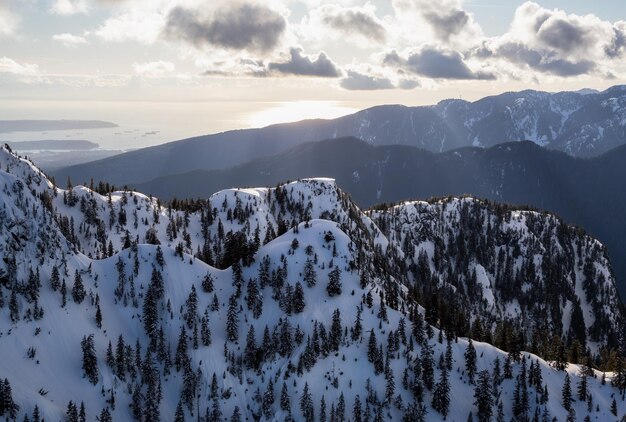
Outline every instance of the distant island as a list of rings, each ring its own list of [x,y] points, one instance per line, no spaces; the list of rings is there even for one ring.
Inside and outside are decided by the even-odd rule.
[[[98,143],[85,140],[36,140],[34,141],[12,142],[5,142],[13,149],[19,151],[51,150],[90,150],[100,148]]]
[[[111,122],[95,120],[0,120],[0,133],[13,132],[51,131],[59,130],[90,129],[115,128],[119,126]]]

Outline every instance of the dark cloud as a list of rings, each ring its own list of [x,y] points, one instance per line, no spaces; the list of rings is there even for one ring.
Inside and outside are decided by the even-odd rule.
[[[565,77],[587,74],[595,70],[596,66],[593,62],[588,60],[572,61],[555,57],[553,53],[533,49],[521,43],[510,42],[502,45],[496,50],[495,54],[504,58],[514,63],[527,65],[533,69],[543,72]]]
[[[268,71],[294,75],[306,76],[327,77],[332,78],[341,76],[341,73],[335,64],[327,57],[325,53],[320,52],[315,60],[311,60],[309,57],[302,55],[302,50],[297,48],[290,49],[290,59],[284,62],[278,62],[268,63]]]
[[[340,83],[341,87],[347,90],[378,90],[391,89],[395,88],[392,82],[386,78],[381,78],[364,74],[354,71],[348,71],[346,77],[342,79]]]
[[[563,53],[570,53],[574,51],[588,49],[593,43],[593,39],[589,35],[589,30],[574,22],[563,19],[549,19],[542,24],[537,34],[538,40],[545,45]]]
[[[488,80],[495,79],[495,75],[487,72],[473,72],[465,63],[461,54],[457,51],[445,50],[439,50],[432,47],[426,47],[419,51],[412,53],[405,59],[401,57],[395,51],[386,55],[383,61],[386,64],[401,67],[412,73],[435,79],[480,80]]]
[[[453,35],[457,34],[462,31],[465,26],[469,23],[470,19],[468,14],[464,10],[456,9],[444,10],[439,11],[433,10],[423,13],[424,18],[427,20],[434,30],[436,35],[441,39],[447,41]]]
[[[616,58],[622,55],[626,49],[626,23],[623,28],[614,27],[613,29],[614,35],[612,39],[609,44],[605,47],[604,51],[607,57],[612,58]]]
[[[419,81],[411,79],[403,79],[398,82],[397,87],[397,88],[405,90],[411,90],[418,87],[420,85]]]
[[[269,51],[276,46],[286,27],[285,19],[275,11],[259,5],[243,3],[220,9],[209,18],[202,17],[197,11],[179,7],[172,9],[168,16],[164,33],[168,38],[183,40],[201,48],[208,44],[228,49],[239,50],[244,49],[263,52]]]
[[[358,33],[366,38],[379,42],[384,42],[387,34],[385,28],[372,16],[360,10],[350,9],[342,9],[340,10],[328,10],[322,19],[324,23],[338,30],[348,34]]]

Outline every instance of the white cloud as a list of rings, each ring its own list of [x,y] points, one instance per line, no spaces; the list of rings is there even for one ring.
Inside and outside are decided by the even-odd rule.
[[[55,14],[62,15],[71,15],[88,12],[88,5],[86,0],[54,0],[54,1],[51,7],[51,12]]]
[[[58,34],[53,35],[52,39],[56,41],[60,42],[67,47],[75,47],[81,45],[88,44],[86,38],[68,33],[64,33]]]
[[[6,36],[10,36],[14,34],[17,29],[19,18],[7,8],[0,3],[0,37]]]
[[[31,76],[36,75],[40,72],[36,64],[21,63],[16,62],[16,61],[5,56],[6,57],[0,57],[0,73],[7,73],[17,75]]]
[[[164,76],[173,73],[175,70],[175,66],[172,62],[158,60],[160,61],[147,62],[145,63],[134,63],[132,66],[133,70],[136,75],[151,78],[156,78]]]

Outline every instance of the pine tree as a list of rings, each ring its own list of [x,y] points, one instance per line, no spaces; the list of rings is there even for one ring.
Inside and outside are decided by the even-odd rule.
[[[363,328],[362,325],[361,308],[357,306],[357,311],[356,318],[351,334],[352,341],[356,342],[360,340],[362,333]]]
[[[227,339],[232,342],[236,342],[238,339],[238,330],[239,318],[238,314],[239,310],[236,296],[232,295],[229,300],[229,305],[227,313],[226,329]]]
[[[99,419],[99,422],[113,422],[113,420],[108,407],[106,407],[101,411],[98,421]]]
[[[446,418],[448,413],[450,401],[449,392],[450,388],[447,368],[444,366],[441,371],[439,382],[435,386],[433,393],[432,406],[435,410],[444,416],[444,420]]]
[[[214,289],[214,280],[212,275],[208,272],[207,272],[206,276],[203,278],[202,283],[202,287],[204,292],[207,293],[212,293]]]
[[[66,415],[66,422],[78,422],[78,411],[75,405],[72,401],[70,401],[67,406]],[[15,419],[15,417],[12,418]]]
[[[81,345],[83,358],[82,359],[82,368],[85,376],[93,385],[97,384],[99,375],[98,374],[97,358],[96,355],[94,341],[94,336],[95,335],[91,334],[82,338]]]
[[[610,409],[612,414],[615,416],[617,416],[617,406],[615,398],[613,398]]]
[[[81,401],[81,403],[79,413],[79,422],[86,422],[87,418],[86,415],[86,411],[85,406],[83,401]]]
[[[102,314],[101,309],[99,303],[96,306],[96,310],[95,319],[96,325],[98,328],[102,328]]]
[[[562,390],[562,403],[564,408],[568,411],[570,410],[571,406],[572,397],[571,390],[571,386],[569,374],[566,372],[564,380],[564,382]]]
[[[340,313],[339,309],[335,309],[333,313],[331,326],[329,334],[329,345],[331,351],[338,351],[342,338],[342,327]]]
[[[281,391],[280,402],[280,409],[284,411],[290,413],[291,411],[290,398],[286,383],[284,381],[283,384]]]
[[[293,310],[296,314],[300,313],[304,310],[305,306],[305,300],[303,288],[301,282],[296,282],[293,298]]]
[[[345,412],[346,408],[345,399],[343,392],[342,392],[339,397],[337,406],[335,414],[337,422],[345,422],[346,418],[345,417]]]
[[[327,292],[330,297],[341,295],[342,291],[341,274],[341,270],[335,265],[334,269],[329,272],[328,279]]]
[[[270,378],[266,389],[262,399],[262,411],[264,416],[265,414],[266,419],[270,419],[273,411],[272,407],[273,407],[275,399],[274,398],[274,385],[272,379]]]
[[[468,345],[464,354],[465,358],[465,365],[466,371],[468,375],[470,384],[474,384],[474,377],[476,370],[476,351],[473,345],[472,339],[469,339]]]
[[[0,386],[3,388],[0,388],[0,416],[7,416],[7,419],[11,419],[15,420],[19,411],[20,407],[14,402],[12,394],[12,388],[8,379],[9,378],[5,378],[4,381],[0,380]]]
[[[255,336],[254,326],[251,324],[246,338],[246,345],[244,351],[244,361],[247,369],[256,369],[258,365],[257,358],[257,350]]]
[[[78,304],[82,303],[86,295],[85,289],[83,283],[80,273],[76,269],[75,275],[75,279],[74,284],[72,290],[72,297],[74,302]]]
[[[192,328],[197,317],[197,304],[198,302],[197,293],[194,285],[192,285],[191,290],[186,301],[186,307],[185,320],[187,324],[188,328]]]
[[[313,261],[308,257],[305,262],[304,268],[303,275],[304,280],[307,286],[310,288],[316,285],[317,279],[317,275],[315,270]]]
[[[479,371],[478,380],[474,392],[474,397],[475,399],[474,404],[477,408],[477,416],[479,422],[490,422],[493,414],[493,395],[491,382],[491,378],[487,370]]]
[[[302,413],[303,417],[306,422],[314,422],[315,420],[313,403],[311,393],[310,393],[308,384],[305,380],[305,385],[300,401],[300,409]]]
[[[233,413],[230,419],[230,422],[241,422],[241,414],[240,410],[238,406],[235,406]]]
[[[176,409],[174,418],[174,422],[185,422],[185,415],[181,400],[179,399]]]
[[[578,399],[581,401],[586,401],[588,392],[587,382],[587,378],[586,375],[582,375],[582,376],[579,381],[577,387],[577,391]]]
[[[362,409],[361,401],[359,396],[357,393],[354,400],[352,418],[352,422],[363,422]]]
[[[188,351],[187,344],[187,337],[186,332],[184,326],[181,325],[181,328],[179,334],[176,351],[174,363],[178,372],[184,367],[186,363],[189,358],[187,352]]]
[[[209,325],[209,320],[208,311],[205,310],[205,313],[201,321],[201,331],[200,329],[202,345],[203,344],[205,346],[209,346],[211,343],[211,333]]]
[[[53,291],[57,291],[60,287],[60,276],[59,271],[57,266],[55,264],[52,269],[50,281],[50,285]]]

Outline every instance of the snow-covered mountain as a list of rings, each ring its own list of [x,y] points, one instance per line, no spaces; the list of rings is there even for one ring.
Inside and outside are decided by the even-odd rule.
[[[66,420],[284,420],[467,420],[469,413],[484,420],[539,418],[617,420],[625,414],[626,371],[618,354],[604,356],[609,337],[623,333],[622,309],[615,302],[615,283],[601,245],[548,215],[516,211],[467,199],[452,199],[433,204],[413,203],[362,213],[331,179],[307,179],[270,188],[222,190],[207,201],[178,201],[168,208],[156,199],[129,191],[101,195],[83,186],[59,190],[33,165],[4,148],[0,149],[0,357],[0,417]],[[483,322],[480,340],[488,340],[489,322],[503,322],[508,314],[531,309],[520,296],[517,306],[506,295],[520,294],[518,287],[500,287],[502,272],[530,271],[530,261],[540,266],[533,278],[522,279],[521,292],[536,292],[533,309],[553,310],[538,289],[558,279],[562,314],[579,304],[584,316],[577,321],[590,336],[588,344],[597,362],[575,355],[561,343],[551,363],[528,352],[531,338],[505,322],[495,335],[509,337],[507,353],[486,342],[467,340],[464,324],[448,325],[441,308],[424,300],[427,287],[456,290],[460,299],[445,311],[463,319],[475,335],[477,317]],[[567,339],[574,317],[558,328],[552,315],[536,315],[546,333]],[[620,370],[602,373],[585,365],[565,364],[567,357]],[[587,296],[586,288],[597,288],[599,307]],[[588,330],[600,318],[606,318],[597,335]],[[474,236],[467,231],[485,224],[487,232]],[[433,280],[426,281],[416,276],[425,273],[424,261]],[[458,272],[443,274],[445,268],[458,268]],[[464,277],[471,268],[476,280]],[[501,271],[500,256],[509,270]],[[470,298],[476,306],[464,306]],[[493,238],[494,244],[479,244]]]
[[[414,146],[433,152],[441,152],[469,146],[490,147],[504,142],[530,140],[542,146],[580,157],[597,156],[626,143],[626,84],[595,93],[568,92],[552,93],[528,90],[519,92],[509,92],[471,102],[458,99],[445,100],[435,105],[411,107],[396,105],[377,106],[346,116],[330,120],[314,120],[274,125],[259,129],[238,130],[182,140],[134,151],[108,158],[55,171],[57,179],[64,182],[69,176],[74,182],[105,181],[121,186],[144,183],[162,177],[197,170],[223,170],[260,158],[278,154],[303,143],[351,136],[364,140],[373,146],[394,145]]]

